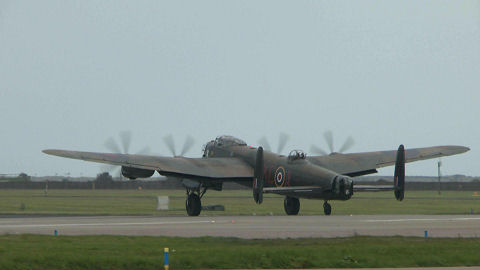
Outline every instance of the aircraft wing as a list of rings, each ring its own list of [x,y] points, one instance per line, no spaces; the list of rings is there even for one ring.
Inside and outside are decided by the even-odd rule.
[[[378,168],[395,165],[396,156],[396,150],[384,151],[344,154],[336,153],[325,156],[317,156],[309,157],[310,161],[315,164],[324,167],[340,174],[352,176],[352,177],[376,173]],[[405,152],[406,163],[411,162],[459,154],[466,152],[470,150],[468,147],[460,146],[436,146],[434,147],[418,148],[406,149]]]
[[[68,158],[101,163],[158,171],[162,175],[182,177],[182,178],[205,179],[230,180],[249,178],[253,178],[253,168],[249,165],[240,159],[232,157],[226,158],[196,158],[174,157],[166,157],[143,155],[100,153],[60,150],[44,150],[43,152],[47,154]]]

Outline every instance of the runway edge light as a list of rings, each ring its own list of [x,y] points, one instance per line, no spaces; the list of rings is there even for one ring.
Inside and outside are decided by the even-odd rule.
[[[169,248],[164,248],[164,268],[165,270],[169,270]]]

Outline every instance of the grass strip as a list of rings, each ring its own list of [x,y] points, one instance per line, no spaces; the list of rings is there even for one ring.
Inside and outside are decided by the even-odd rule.
[[[185,190],[49,190],[47,195],[41,190],[0,190],[0,215],[9,215],[13,214],[26,215],[137,215],[165,216],[185,216]],[[392,214],[480,214],[480,202],[479,197],[474,197],[472,192],[444,191],[440,197],[435,191],[413,191],[407,193],[404,201],[399,202],[394,199],[393,192],[378,193],[357,193],[350,201],[330,201],[333,208],[333,215]],[[262,205],[255,204],[250,190],[231,190],[219,192],[209,191],[202,199],[202,205],[208,205],[221,204],[225,206],[225,211],[202,211],[202,215],[285,215],[283,204],[284,197],[266,193]],[[301,199],[300,215],[323,215],[323,200],[315,200]],[[170,210],[162,211],[156,211],[157,203],[156,198],[161,195],[170,197]]]
[[[322,238],[298,239],[255,240],[247,240],[235,238],[215,238],[211,237],[191,238],[108,236],[62,236],[26,235],[2,235],[0,239],[0,269],[24,270],[29,269],[69,269],[73,270],[88,269],[113,269],[117,270],[156,269],[163,269],[163,247],[170,247],[170,269],[204,269],[275,268],[339,268],[388,267],[480,266],[480,239],[457,238],[429,239],[406,237],[359,237],[326,239]]]

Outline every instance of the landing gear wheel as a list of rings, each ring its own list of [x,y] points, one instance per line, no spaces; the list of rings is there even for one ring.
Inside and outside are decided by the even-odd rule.
[[[331,214],[331,206],[326,200],[323,205],[324,209],[324,214],[327,215],[327,216]]]
[[[300,203],[298,198],[290,197],[286,197],[284,200],[284,208],[287,215],[297,215],[299,211],[300,207]]]
[[[201,202],[200,198],[197,194],[191,193],[193,194],[189,194],[186,200],[186,210],[188,215],[191,216],[197,216],[200,214],[201,210]]]

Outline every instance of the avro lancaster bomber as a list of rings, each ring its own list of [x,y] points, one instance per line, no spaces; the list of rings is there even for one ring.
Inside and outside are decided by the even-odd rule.
[[[287,215],[297,215],[300,208],[300,198],[323,200],[324,215],[330,215],[332,210],[328,200],[349,200],[356,192],[367,191],[394,191],[395,198],[400,201],[404,199],[405,181],[405,163],[459,154],[469,151],[469,148],[461,146],[440,146],[411,149],[405,149],[403,145],[398,146],[398,150],[344,154],[336,153],[320,156],[307,156],[302,150],[294,150],[287,156],[264,150],[262,146],[254,147],[247,145],[243,140],[230,136],[220,136],[205,145],[202,158],[190,158],[178,156],[172,157],[109,153],[100,153],[59,150],[43,150],[46,154],[75,159],[121,166],[121,174],[130,179],[152,177],[156,170],[160,175],[182,179],[187,194],[186,209],[189,216],[198,216],[201,211],[201,199],[208,189],[221,191],[224,182],[232,181],[252,188],[254,201],[259,204],[263,202],[263,193],[272,193],[284,196],[284,208]],[[376,173],[378,168],[395,165],[394,182],[392,186],[364,185],[355,185],[354,177]]]

